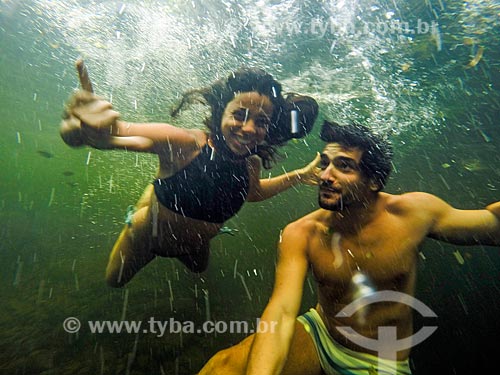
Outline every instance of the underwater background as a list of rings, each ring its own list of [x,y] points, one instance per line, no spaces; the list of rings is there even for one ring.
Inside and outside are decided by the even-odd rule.
[[[324,118],[343,123],[357,121],[390,136],[395,148],[394,170],[386,191],[396,193],[419,190],[436,194],[458,208],[480,208],[500,199],[500,2],[483,0],[459,1],[288,0],[158,1],[100,1],[0,0],[0,205],[0,374],[195,374],[216,351],[239,342],[246,334],[213,334],[91,333],[85,322],[95,320],[163,320],[192,321],[199,325],[207,320],[256,322],[269,298],[274,280],[275,250],[283,226],[317,208],[317,189],[301,185],[265,202],[247,204],[227,225],[240,231],[236,236],[220,235],[211,242],[212,254],[208,271],[199,276],[188,273],[177,260],[159,258],[143,270],[123,289],[108,288],[103,275],[109,252],[123,226],[127,207],[135,203],[156,172],[157,159],[150,155],[67,147],[59,137],[58,128],[65,101],[78,85],[73,61],[81,55],[90,71],[96,93],[111,101],[126,121],[166,121],[182,127],[202,127],[203,108],[194,108],[172,122],[169,111],[185,90],[206,85],[245,64],[266,69],[289,90],[313,96],[320,104],[320,116],[312,133],[303,140],[289,143],[282,151],[283,161],[270,171],[273,176],[305,165],[322,146],[317,134]],[[498,248],[453,246],[428,239],[420,249],[417,296],[439,316],[433,320],[415,314],[415,331],[425,325],[437,325],[437,332],[411,351],[413,374],[476,374],[497,373],[500,302],[500,253]],[[314,280],[308,279],[301,312],[316,304]],[[70,316],[83,322],[78,334],[66,333],[62,323]]]

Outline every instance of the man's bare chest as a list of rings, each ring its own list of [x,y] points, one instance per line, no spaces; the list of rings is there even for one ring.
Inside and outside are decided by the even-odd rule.
[[[425,235],[424,231],[417,228],[398,224],[397,219],[382,225],[376,225],[353,234],[337,232],[331,229],[314,239],[310,245],[308,254],[314,275],[319,284],[335,287],[339,289],[348,287],[354,272],[359,271],[369,275],[378,288],[389,289],[396,288],[406,276],[414,270],[416,260],[417,248]]]

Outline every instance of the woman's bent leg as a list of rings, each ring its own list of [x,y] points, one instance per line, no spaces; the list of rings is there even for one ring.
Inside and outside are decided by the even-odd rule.
[[[121,287],[131,280],[135,274],[157,256],[178,258],[189,270],[196,273],[203,272],[208,265],[210,239],[218,233],[221,224],[209,223],[185,217],[169,210],[157,202],[152,184],[146,189],[136,205],[137,210],[134,214],[130,224],[124,227],[111,252],[106,271],[106,279],[109,285],[115,287]]]
[[[106,280],[109,285],[115,287],[121,287],[133,278],[134,275],[155,257],[151,247],[151,225],[149,215],[149,207],[146,206],[138,210],[133,216],[132,225],[126,225],[122,231],[111,252],[106,271]]]
[[[209,257],[210,251],[208,243],[201,245],[201,247],[197,249],[192,249],[185,255],[181,255],[177,256],[180,262],[184,264],[189,270],[196,273],[200,273],[206,270],[208,266]]]
[[[186,217],[175,213],[159,205],[158,225],[159,247],[156,254],[162,256],[176,258],[188,268],[191,272],[200,273],[205,271],[208,265],[210,250],[210,240],[217,235],[222,224],[211,223]]]

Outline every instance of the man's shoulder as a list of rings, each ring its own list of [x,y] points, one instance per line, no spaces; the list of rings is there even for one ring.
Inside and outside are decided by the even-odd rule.
[[[290,223],[284,228],[280,241],[280,247],[282,254],[284,249],[287,255],[295,254],[292,256],[304,255],[302,256],[307,256],[312,239],[316,238],[325,220],[323,219],[324,215],[321,211],[325,210],[320,209],[306,215]]]
[[[323,209],[318,209],[290,223],[284,228],[287,233],[292,233],[296,235],[308,235],[314,233],[317,229],[319,225],[324,222],[324,218],[325,214]]]
[[[396,213],[401,213],[408,212],[414,210],[422,210],[426,208],[430,208],[439,201],[439,198],[432,194],[427,193],[423,192],[409,192],[401,194],[395,194],[381,193],[384,200],[385,209],[390,212]]]

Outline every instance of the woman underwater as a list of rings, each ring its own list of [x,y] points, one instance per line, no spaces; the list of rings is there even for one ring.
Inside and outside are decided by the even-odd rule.
[[[162,123],[130,123],[119,120],[119,113],[113,110],[111,104],[87,91],[80,91],[74,94],[67,107],[60,131],[63,140],[72,147],[86,145],[100,149],[123,149],[157,154],[159,158],[159,170],[153,183],[147,187],[136,205],[132,220],[123,229],[111,252],[106,271],[106,279],[109,285],[116,287],[124,286],[136,273],[157,256],[178,258],[192,272],[203,272],[208,266],[210,240],[218,234],[223,224],[237,213],[245,201],[255,202],[267,199],[299,183],[316,184],[315,168],[319,157],[305,167],[273,178],[260,179],[261,165],[268,170],[275,161],[277,149],[290,139],[303,137],[311,130],[318,113],[317,102],[310,97],[290,94],[283,98],[281,85],[262,69],[242,68],[210,86],[185,93],[178,107],[171,113],[174,117],[187,104],[197,101],[210,106],[211,114],[205,121],[208,130],[185,129]],[[291,122],[295,122],[294,133],[291,128]]]

